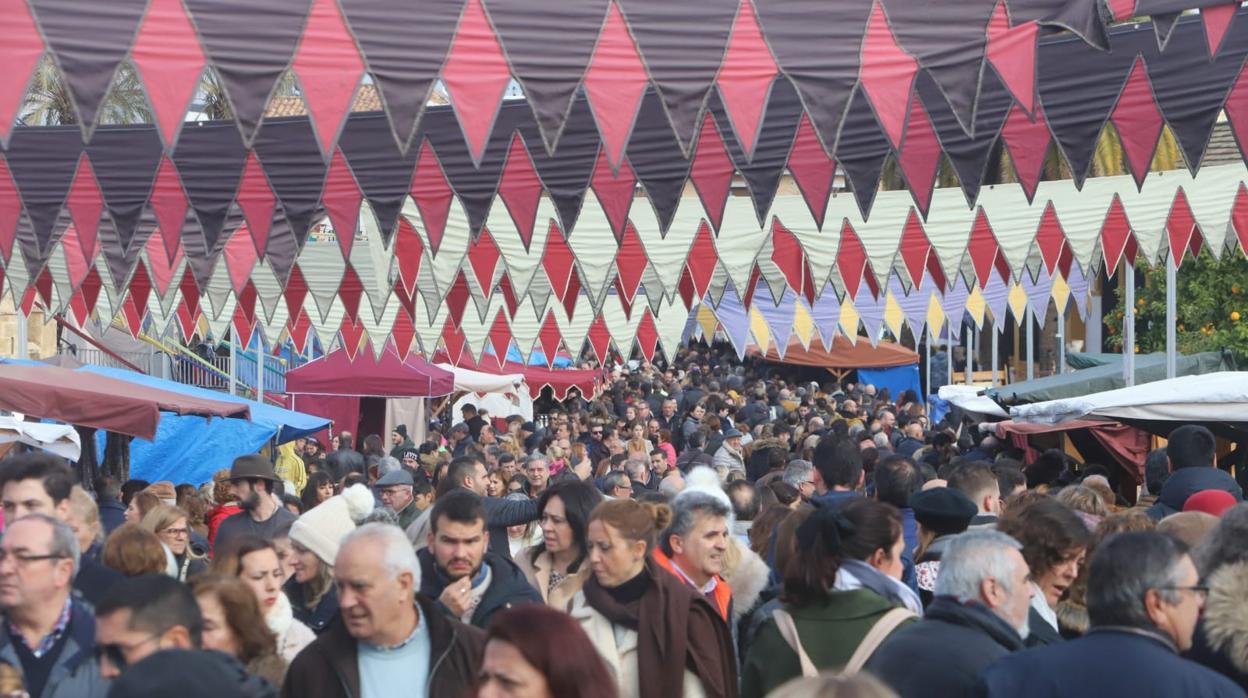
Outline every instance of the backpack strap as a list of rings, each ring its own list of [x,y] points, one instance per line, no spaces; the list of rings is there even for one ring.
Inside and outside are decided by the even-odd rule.
[[[918,616],[905,607],[892,608],[875,623],[861,642],[842,671],[840,675],[849,676],[856,674],[863,666],[884,640],[902,623]]]
[[[818,668],[813,663],[801,644],[792,616],[782,609],[775,609],[772,614],[781,636],[790,647],[797,654],[800,664],[803,677],[813,677],[819,674]]]

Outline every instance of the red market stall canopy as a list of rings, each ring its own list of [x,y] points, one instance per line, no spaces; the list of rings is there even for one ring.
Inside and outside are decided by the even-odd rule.
[[[773,345],[768,348],[765,357],[767,361],[803,366],[837,369],[882,368],[915,365],[920,361],[916,352],[892,342],[881,342],[873,346],[864,340],[854,343],[839,335],[834,339],[832,349],[825,348],[820,340],[813,340],[806,348],[795,338],[791,339],[782,358]],[[756,346],[750,348],[751,353],[758,354],[761,350]]]
[[[406,5],[378,0],[115,0],[107,3],[3,0],[0,95],[0,283],[27,312],[36,303],[76,320],[121,318],[131,332],[249,336],[258,329],[270,343],[290,338],[301,351],[314,332],[324,346],[431,354],[442,345],[454,358],[480,356],[484,347],[605,352],[672,352],[695,308],[731,296],[747,307],[779,304],[785,288],[811,313],[832,297],[845,335],[899,307],[911,324],[935,297],[953,331],[966,312],[978,321],[1031,307],[1085,302],[1088,276],[1099,266],[1210,247],[1216,254],[1248,237],[1248,171],[1241,162],[1205,167],[1207,145],[1222,114],[1237,143],[1248,142],[1248,13],[1223,0],[1016,0],[934,3],[923,0],[707,0],[579,0],[553,4],[510,0],[444,0]],[[30,75],[46,52],[64,82],[77,124],[14,127]],[[108,125],[99,115],[124,63],[146,90],[154,124]],[[218,79],[227,121],[183,123],[208,69]],[[276,85],[289,72],[309,117],[264,117]],[[1108,132],[1120,146],[1128,176],[1088,178],[1098,146]],[[1164,129],[1174,135],[1186,169],[1147,176]],[[1040,181],[1051,151],[1068,164],[1073,180]],[[353,98],[366,89],[379,97],[380,113],[350,113]],[[899,171],[908,191],[879,192],[883,172]],[[430,89],[440,80],[450,105],[425,109]],[[1151,15],[1153,23],[1107,28],[1101,13],[1115,20]],[[958,187],[934,188],[944,163],[957,175]],[[1019,183],[992,185],[1005,161]],[[834,196],[841,175],[853,196]],[[791,328],[772,333],[783,346]]]
[[[369,397],[439,397],[453,392],[454,374],[437,367],[416,356],[401,359],[394,351],[384,351],[378,359],[367,353],[351,356],[346,350],[338,350],[286,373],[286,389],[288,394]]]
[[[245,404],[212,400],[150,387],[99,375],[50,366],[0,363],[0,409],[150,440],[155,437],[161,412],[208,417],[232,417],[250,420],[250,408]]]

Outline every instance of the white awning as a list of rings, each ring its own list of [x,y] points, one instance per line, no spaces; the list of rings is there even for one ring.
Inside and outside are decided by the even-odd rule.
[[[1218,372],[1180,377],[1073,398],[1036,403],[1011,408],[1010,415],[1016,421],[1040,424],[1058,424],[1067,420],[1091,417],[1125,420],[1179,421],[1192,422],[1248,422],[1248,372]]]

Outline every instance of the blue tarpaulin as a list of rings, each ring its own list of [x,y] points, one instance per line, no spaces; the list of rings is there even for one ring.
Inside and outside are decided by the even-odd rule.
[[[168,480],[177,483],[199,484],[208,481],[216,470],[230,467],[233,460],[239,456],[260,451],[274,436],[281,443],[320,431],[328,426],[329,420],[214,391],[165,380],[122,369],[94,366],[84,366],[76,370],[90,372],[174,392],[224,401],[245,403],[250,405],[252,420],[207,418],[163,413],[154,442],[135,438],[130,445],[130,477],[149,481]],[[97,458],[103,459],[104,439],[97,439]]]
[[[869,384],[874,385],[878,389],[887,388],[894,400],[907,390],[914,390],[917,394],[922,395],[918,365],[913,364],[888,368],[861,368],[857,369],[859,383],[865,385]]]

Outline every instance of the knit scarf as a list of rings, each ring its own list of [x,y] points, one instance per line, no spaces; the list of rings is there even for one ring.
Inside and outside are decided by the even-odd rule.
[[[737,691],[736,665],[729,630],[712,605],[660,566],[648,555],[642,573],[648,580],[647,588],[638,601],[619,603],[591,574],[583,589],[587,603],[614,624],[625,626],[638,632],[638,673],[640,677],[639,698],[681,697],[686,666],[698,677],[708,698],[735,698]]]

